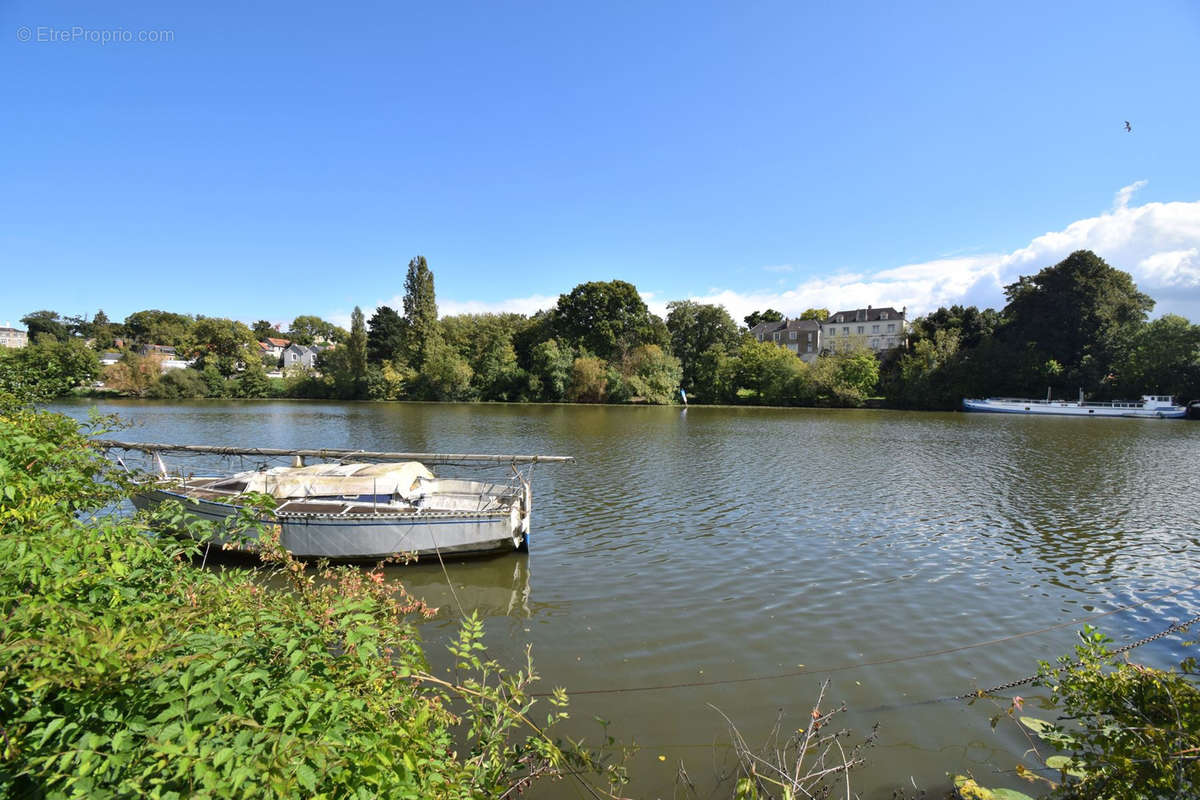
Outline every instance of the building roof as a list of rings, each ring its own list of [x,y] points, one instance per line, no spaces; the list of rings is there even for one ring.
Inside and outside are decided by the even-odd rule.
[[[6,332],[21,333],[28,333],[24,330],[7,326],[0,326],[0,331]]]
[[[778,332],[790,331],[817,332],[820,328],[820,324],[817,320],[805,319],[792,319],[784,318],[783,320],[771,322],[760,322],[748,331],[756,337],[764,336]]]
[[[291,344],[290,340],[280,338],[268,337],[265,340],[272,346],[285,348]]]
[[[906,307],[899,311],[891,307],[874,308],[869,306],[863,309],[854,309],[835,312],[827,319],[822,324],[841,324],[855,322],[872,322],[881,320],[886,313],[886,320],[903,320],[906,312]]]

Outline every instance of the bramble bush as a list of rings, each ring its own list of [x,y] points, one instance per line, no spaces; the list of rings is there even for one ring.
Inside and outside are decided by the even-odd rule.
[[[385,580],[381,569],[304,568],[278,546],[278,535],[247,512],[240,521],[260,540],[268,569],[215,571],[194,566],[202,527],[181,538],[152,532],[192,525],[178,505],[134,516],[112,510],[135,489],[131,477],[114,468],[87,440],[94,427],[0,398],[0,796],[34,798],[320,796],[324,797],[469,798],[500,796],[542,778],[589,775],[613,792],[625,779],[622,758],[551,738],[550,727],[567,716],[565,693],[554,692],[547,717],[535,724],[529,688],[537,678],[530,662],[511,672],[486,659],[481,621],[469,618],[453,648],[459,672],[451,682],[430,676],[413,622],[430,610]]]
[[[1035,685],[1050,689],[1049,706],[1059,712],[1054,722],[1031,716],[1018,716],[1024,703],[1018,696],[1002,714],[993,717],[993,724],[1006,717],[1018,719],[1032,746],[1028,752],[1046,767],[1052,778],[1019,765],[1016,773],[1048,790],[1046,797],[1064,800],[1151,800],[1200,797],[1200,676],[1194,656],[1184,659],[1177,669],[1160,670],[1119,658],[1110,651],[1111,639],[1088,625],[1081,633],[1074,657],[1063,656],[1054,664],[1042,661]],[[955,778],[960,797],[977,800],[1015,800],[1029,796],[1010,790],[984,788],[965,775]]]

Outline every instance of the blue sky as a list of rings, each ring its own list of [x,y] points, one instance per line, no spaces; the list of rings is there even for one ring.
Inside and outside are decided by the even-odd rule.
[[[534,310],[583,281],[623,279],[636,284],[653,308],[684,297],[725,303],[737,317],[768,304],[793,315],[810,306],[906,305],[916,314],[953,301],[1002,306],[1001,286],[1087,246],[1130,273],[1160,306],[1200,321],[1200,5],[1191,2],[983,3],[393,3],[115,3],[8,0],[0,5],[0,187],[0,324],[41,308],[116,318],[144,308],[283,322],[305,312],[345,321],[354,305],[398,304],[407,263],[417,253],[429,258],[442,311]]]

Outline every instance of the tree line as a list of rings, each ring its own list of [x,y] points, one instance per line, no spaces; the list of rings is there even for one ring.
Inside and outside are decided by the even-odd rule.
[[[1063,261],[1005,287],[1007,305],[1001,310],[946,306],[913,321],[906,346],[885,352],[823,353],[811,364],[773,342],[758,342],[747,330],[760,322],[782,320],[778,310],[754,311],[740,327],[722,306],[683,300],[668,303],[665,320],[650,311],[633,285],[621,280],[586,282],[561,295],[554,307],[529,316],[510,313],[438,315],[433,271],[421,255],[409,262],[401,309],[379,306],[369,318],[356,306],[348,331],[315,316],[298,316],[284,332],[261,320],[250,327],[238,321],[153,310],[135,312],[118,325],[99,312],[90,320],[40,310],[23,318],[33,342],[28,349],[0,355],[0,381],[40,382],[50,397],[102,375],[94,352],[124,343],[125,355],[103,375],[108,386],[128,395],[163,398],[224,397],[281,397],[533,402],[678,403],[683,389],[691,402],[854,407],[878,396],[889,405],[908,408],[955,408],[965,396],[1072,394],[1081,389],[1094,399],[1168,393],[1184,399],[1200,398],[1200,328],[1173,314],[1148,322],[1154,301],[1138,290],[1131,277],[1088,251],[1077,251]],[[281,379],[267,376],[279,365],[274,357],[264,358],[257,342],[268,337],[331,345],[318,356],[314,369],[289,369]],[[196,362],[192,368],[160,372],[154,357],[136,354],[138,344],[166,345]],[[824,320],[829,309],[807,309],[800,318]]]
[[[1155,301],[1139,290],[1128,273],[1112,267],[1092,251],[1076,251],[1059,263],[1005,287],[1006,306],[1000,310],[958,306],[944,307],[913,322],[906,353],[885,363],[879,386],[891,405],[909,408],[956,408],[964,397],[1008,396],[1039,397],[1050,391],[1056,396],[1074,398],[1081,390],[1090,400],[1134,399],[1143,394],[1171,395],[1185,401],[1200,398],[1200,327],[1172,313],[1151,321],[1147,319]]]

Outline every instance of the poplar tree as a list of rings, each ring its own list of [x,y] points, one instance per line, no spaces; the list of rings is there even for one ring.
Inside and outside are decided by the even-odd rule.
[[[407,346],[410,364],[418,369],[423,365],[427,348],[431,339],[437,335],[437,325],[438,317],[434,285],[434,277],[424,257],[418,255],[410,261],[405,282],[405,295],[403,299],[404,316],[407,322]]]
[[[367,365],[367,337],[363,311],[356,305],[351,316],[351,330],[346,344],[347,352],[347,365],[353,388],[353,396],[357,398],[365,397],[365,392]]]

